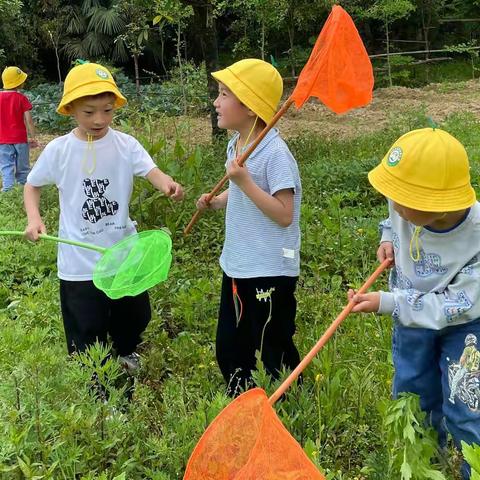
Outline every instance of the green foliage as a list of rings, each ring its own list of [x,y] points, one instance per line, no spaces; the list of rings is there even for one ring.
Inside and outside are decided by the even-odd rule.
[[[182,86],[178,66],[172,70],[170,79],[161,83],[153,83],[141,85],[137,97],[135,84],[120,72],[115,74],[117,85],[129,101],[126,106],[115,113],[118,121],[130,120],[133,124],[137,122],[139,118],[170,115],[180,115],[184,113],[182,101],[184,91],[186,96],[188,113],[200,115],[207,112],[209,102],[206,92],[206,73],[204,63],[197,68],[193,63],[187,62],[182,66],[185,77],[185,81]],[[37,127],[41,130],[53,133],[64,133],[73,127],[74,123],[70,117],[59,115],[56,110],[62,94],[62,86],[58,84],[40,84],[25,91],[33,105],[33,117]]]
[[[366,11],[366,15],[373,18],[385,21],[386,23],[390,23],[405,17],[414,11],[415,7],[410,0],[378,0]]]
[[[462,441],[462,451],[466,461],[468,462],[471,468],[471,480],[480,480],[480,446],[475,444],[469,445]]]
[[[412,394],[400,394],[399,399],[381,404],[381,410],[384,421],[385,439],[388,451],[388,478],[396,477],[400,473],[400,480],[421,480],[425,479],[438,480],[445,480],[444,474],[431,466],[432,459],[436,456],[438,447],[436,437],[436,433],[433,429],[426,426],[426,415],[420,408],[419,396]]]
[[[451,52],[464,54],[468,54],[470,58],[471,70],[472,78],[475,79],[475,72],[480,69],[477,67],[479,55],[479,45],[474,41],[470,41],[468,42],[462,43],[455,45],[445,46],[446,49]]]
[[[153,317],[140,348],[144,363],[133,387],[131,403],[122,394],[131,386],[105,348],[95,346],[85,356],[67,357],[57,290],[55,248],[48,242],[31,243],[13,238],[0,242],[0,329],[3,335],[0,344],[0,478],[7,480],[23,478],[106,480],[135,479],[172,480],[181,478],[191,451],[210,422],[229,403],[215,359],[214,342],[221,274],[218,261],[223,235],[223,214],[206,214],[188,238],[181,233],[193,212],[195,199],[215,182],[224,171],[225,145],[198,146],[188,124],[176,121],[177,135],[168,135],[161,119],[145,114],[121,120],[120,128],[137,136],[160,167],[187,186],[187,200],[179,205],[154,192],[144,180],[135,180],[130,216],[144,229],[168,226],[174,237],[174,260],[168,281],[150,290]],[[385,410],[378,410],[378,400],[389,398],[392,367],[390,348],[391,319],[374,315],[348,318],[304,373],[302,387],[294,386],[275,408],[284,424],[313,460],[331,480],[395,480],[399,476],[405,450],[413,478],[422,478],[433,444],[413,400],[386,404]],[[393,141],[406,130],[427,125],[423,113],[415,111],[404,115],[396,114],[385,130],[344,141],[303,134],[288,141],[302,172],[304,195],[302,211],[302,273],[299,281],[296,343],[303,355],[312,347],[344,305],[348,286],[358,287],[376,264],[377,222],[386,214],[385,200],[373,193],[366,178],[367,171],[378,163]],[[478,124],[473,115],[452,116],[444,126],[464,143],[471,158],[478,158]],[[20,187],[0,196],[0,217],[2,228],[16,230],[25,228]],[[42,190],[42,214],[49,233],[57,232],[58,196],[54,187]],[[279,382],[272,382],[261,366],[254,378],[271,394]],[[97,400],[91,379],[95,375],[110,395],[106,403]],[[410,435],[412,427],[419,458],[412,459]],[[479,179],[479,162],[472,162],[472,178]],[[392,475],[386,476],[390,464]]]

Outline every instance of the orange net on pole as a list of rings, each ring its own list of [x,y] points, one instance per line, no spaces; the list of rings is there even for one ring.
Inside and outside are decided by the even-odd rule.
[[[262,389],[258,388],[247,391],[225,407],[207,429],[197,444],[191,456],[183,480],[324,480],[325,478],[308,458],[298,443],[289,433],[278,418],[272,406],[286,391],[326,343],[353,308],[354,302],[350,301],[300,363],[269,398]],[[375,281],[390,264],[390,260],[385,260],[359,289],[358,293],[365,293]]]
[[[371,101],[374,82],[372,65],[360,36],[352,19],[342,7],[335,5],[318,38],[307,63],[304,67],[300,75],[295,89],[291,96],[297,108],[301,108],[305,101],[312,96],[319,98],[325,105],[337,114],[344,113],[349,110],[367,105]]]
[[[195,448],[185,473],[184,480],[289,480],[325,480],[323,476],[308,458],[298,443],[285,428],[270,405],[263,389],[255,388],[244,393],[226,407],[218,417],[211,424]]]

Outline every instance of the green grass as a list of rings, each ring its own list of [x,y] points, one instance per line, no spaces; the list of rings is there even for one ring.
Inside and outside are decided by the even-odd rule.
[[[142,138],[161,167],[174,174],[188,186],[188,197],[182,205],[173,205],[140,180],[136,183],[131,213],[143,229],[167,225],[174,233],[174,262],[168,282],[151,290],[153,317],[141,349],[145,360],[131,404],[124,403],[117,365],[112,360],[103,365],[97,348],[88,360],[67,358],[59,305],[54,246],[46,242],[33,245],[17,239],[2,239],[0,246],[0,366],[0,477],[7,480],[24,478],[81,479],[146,479],[167,480],[181,478],[191,450],[210,421],[228,402],[214,356],[214,340],[221,274],[218,261],[222,240],[223,214],[210,214],[199,223],[187,239],[181,232],[194,208],[194,199],[222,174],[224,146],[211,146],[187,153],[179,143],[173,148]],[[305,191],[302,212],[302,271],[298,289],[297,344],[303,355],[311,348],[344,305],[348,286],[358,287],[376,265],[377,223],[386,213],[385,201],[370,188],[365,174],[378,163],[393,141],[408,129],[427,125],[422,115],[414,112],[396,119],[386,130],[340,143],[306,135],[289,141],[300,166]],[[389,399],[392,374],[390,347],[391,319],[370,315],[349,317],[305,373],[303,387],[292,389],[286,400],[275,407],[286,427],[330,478],[349,480],[364,478],[382,479],[390,457],[385,444],[384,409],[380,408]],[[465,143],[471,157],[473,182],[478,186],[479,143],[477,122],[471,115],[458,115],[447,120],[445,127]],[[0,219],[3,229],[23,229],[25,225],[20,189],[0,195]],[[107,373],[112,394],[107,407],[93,400],[89,386],[92,372]],[[49,232],[56,233],[58,210],[56,190],[49,188],[44,191],[42,209]],[[261,373],[258,380],[268,393],[276,388]],[[111,418],[108,411],[114,405],[123,412]],[[445,467],[447,479],[453,479],[449,468]]]

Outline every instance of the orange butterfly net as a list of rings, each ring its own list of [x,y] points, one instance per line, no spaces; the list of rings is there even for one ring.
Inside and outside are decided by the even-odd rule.
[[[280,398],[326,343],[353,308],[355,302],[351,301],[332,323],[316,344],[269,399],[264,390],[257,388],[245,392],[227,406],[209,426],[197,444],[189,460],[183,480],[326,480],[307,456],[300,445],[290,434],[278,418],[272,406]],[[364,293],[390,264],[390,260],[385,260],[375,271],[357,292]]]
[[[353,21],[346,11],[342,7],[335,5],[318,38],[307,63],[302,70],[293,93],[284,103],[274,117],[250,146],[237,160],[238,165],[243,164],[265,136],[290,107],[294,102],[298,110],[312,96],[319,98],[329,109],[338,114],[344,113],[349,110],[367,105],[371,101],[374,82],[373,71],[371,63],[365,48]],[[207,198],[208,204],[228,180],[228,176],[224,176],[211,191]],[[197,211],[183,232],[187,235],[200,216],[200,211]]]
[[[319,98],[324,104],[334,112],[338,114],[344,113],[351,109],[364,106],[371,102],[374,83],[372,66],[365,48],[353,21],[347,12],[341,6],[334,6],[318,38],[310,56],[300,75],[291,97],[298,109],[312,96]]]

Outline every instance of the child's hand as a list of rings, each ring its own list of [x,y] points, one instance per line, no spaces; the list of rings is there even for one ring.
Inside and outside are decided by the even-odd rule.
[[[170,179],[166,181],[163,190],[166,196],[176,201],[180,201],[184,198],[184,194],[183,187],[172,179],[170,177]]]
[[[196,205],[197,209],[202,211],[208,209],[215,209],[214,206],[215,196],[209,203],[207,200],[209,194],[205,193],[200,196],[201,197],[197,200]]]
[[[385,242],[381,242],[377,251],[377,258],[381,264],[386,259],[392,260],[388,268],[392,268],[394,264],[394,252],[393,243],[389,241],[383,241]]]
[[[367,313],[378,312],[380,304],[380,292],[374,292],[361,294],[357,294],[352,288],[348,292],[348,299],[349,301],[353,300],[356,304],[351,311],[355,313],[360,312]]]
[[[35,139],[31,139],[28,143],[31,148],[36,148],[40,147],[40,143]]]
[[[29,222],[25,230],[24,234],[28,240],[34,242],[38,241],[40,233],[41,234],[46,234],[46,228],[44,224],[41,219],[37,219],[39,220]]]
[[[237,184],[239,188],[243,188],[250,180],[251,182],[251,177],[246,167],[238,165],[237,161],[234,160],[228,163],[227,170],[227,174],[230,180]]]

